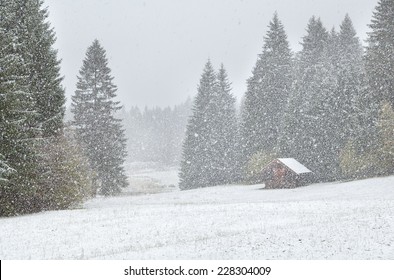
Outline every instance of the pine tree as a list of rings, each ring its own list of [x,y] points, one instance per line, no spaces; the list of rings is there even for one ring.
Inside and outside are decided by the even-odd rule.
[[[379,0],[374,12],[372,20],[369,26],[371,30],[368,34],[368,44],[365,58],[367,75],[369,80],[370,91],[377,103],[381,103],[383,101],[387,101],[394,105],[394,53],[394,1],[390,0]]]
[[[362,134],[367,131],[359,125],[359,119],[372,107],[368,106],[362,109],[360,101],[363,99],[366,86],[364,76],[363,52],[361,44],[357,36],[350,17],[346,15],[340,27],[340,31],[338,35],[338,45],[336,49],[334,68],[337,76],[337,87],[335,93],[335,102],[332,106],[332,118],[336,125],[331,141],[335,142],[335,154],[339,155],[338,162],[342,149],[344,149],[349,141],[354,145],[362,138]]]
[[[32,127],[34,115],[32,98],[28,90],[27,68],[22,56],[23,52],[21,47],[15,34],[15,26],[12,24],[15,18],[14,2],[8,2],[0,4],[0,144],[0,216],[10,215],[29,212],[32,205],[30,199],[36,188],[36,182],[37,172],[35,164],[36,158],[33,149],[35,132],[34,127]]]
[[[335,68],[339,67],[341,58],[340,55],[341,42],[340,38],[340,34],[336,31],[334,27],[333,27],[330,32],[328,38],[328,46],[327,51],[332,63]],[[348,17],[347,14],[346,17]]]
[[[329,140],[331,149],[329,157],[332,162],[333,171],[326,179],[332,180],[339,179],[344,175],[340,170],[342,150],[345,149],[349,151],[349,140],[353,146],[357,141],[355,140],[358,128],[357,122],[360,117],[356,104],[361,97],[364,89],[363,80],[364,69],[362,59],[362,47],[355,31],[350,17],[346,15],[340,26],[339,34],[333,29],[329,35],[326,52],[331,62],[331,66],[327,64],[326,67],[333,67],[336,83],[335,89],[327,105],[328,113],[326,117],[327,121],[325,123],[329,125],[331,132],[325,131],[330,134]]]
[[[338,64],[336,68],[338,84],[336,95],[337,101],[335,105],[338,128],[339,130],[337,134],[338,138],[343,140],[339,143],[343,145],[345,141],[351,137],[353,128],[351,120],[356,113],[354,112],[355,102],[360,95],[364,87],[363,82],[364,67],[362,59],[363,52],[361,44],[357,36],[350,17],[347,14],[340,27],[339,39]]]
[[[78,196],[76,187],[74,192],[70,189],[57,196],[49,194],[64,187],[54,182],[70,182],[66,169],[75,158],[70,153],[65,157],[61,156],[63,147],[68,145],[65,140],[54,148],[50,144],[58,142],[62,136],[64,105],[64,92],[60,84],[59,63],[56,57],[56,52],[52,46],[55,41],[55,36],[47,20],[47,10],[41,8],[44,2],[31,0],[15,0],[13,1],[1,1],[0,11],[0,140],[1,179],[0,194],[1,205],[0,215],[11,215],[29,213],[49,209],[45,204],[55,205],[59,206],[61,201],[74,201]],[[82,175],[82,165],[75,167],[74,175]],[[63,168],[55,168],[54,162]]]
[[[371,30],[368,34],[366,53],[364,60],[365,64],[365,73],[361,78],[361,83],[362,87],[354,101],[354,109],[353,120],[355,133],[347,146],[348,150],[350,143],[355,155],[353,161],[358,168],[352,168],[352,172],[348,172],[351,176],[360,178],[381,175],[386,175],[392,173],[392,163],[390,157],[390,141],[388,136],[390,128],[390,109],[394,104],[393,92],[394,88],[394,77],[392,69],[394,69],[394,22],[393,18],[394,6],[394,2],[390,0],[379,0],[370,25]],[[358,67],[358,62],[356,62],[354,67]],[[348,169],[345,164],[343,170]]]
[[[217,75],[217,93],[214,102],[217,108],[214,116],[214,128],[212,137],[213,139],[212,149],[215,153],[212,159],[212,167],[215,174],[213,183],[216,185],[223,184],[233,183],[239,179],[239,174],[240,166],[238,162],[238,129],[235,103],[236,101],[234,97],[231,93],[231,85],[228,79],[227,73],[222,64]]]
[[[245,164],[257,152],[271,153],[278,148],[278,140],[281,123],[289,94],[292,81],[292,56],[286,34],[276,12],[268,27],[269,29],[264,40],[263,52],[260,54],[255,67],[252,73],[252,77],[247,80],[247,90],[242,111],[242,118],[241,135],[244,147]]]
[[[393,18],[394,8],[394,2],[390,0],[379,0],[375,9],[370,26],[371,32],[368,33],[366,53],[365,58],[365,66],[367,86],[357,104],[361,116],[358,124],[359,130],[365,132],[358,137],[357,149],[366,154],[371,154],[383,148],[381,138],[382,133],[381,118],[381,107],[387,107],[387,101],[393,108],[394,104],[394,76],[393,72],[394,66],[394,22]],[[366,176],[371,176],[380,175],[379,170],[374,167]],[[372,165],[378,165],[375,163],[371,162]]]
[[[213,101],[217,91],[217,81],[215,72],[209,60],[206,64],[201,77],[197,95],[194,101],[192,109],[192,114],[188,122],[185,139],[183,146],[183,150],[179,176],[180,180],[179,185],[180,189],[188,189],[206,187],[212,185],[213,175],[211,171],[211,161],[214,155],[214,151],[212,151],[211,141],[213,133],[213,117],[216,113],[215,111],[216,107]]]
[[[60,62],[57,58],[57,52],[53,47],[56,40],[55,33],[47,20],[48,16],[48,12],[46,8],[42,8],[43,4],[43,0],[16,0],[12,1],[16,16],[13,23],[16,27],[15,30],[17,38],[23,49],[22,54],[23,59],[26,64],[28,73],[28,89],[31,93],[35,103],[36,119],[41,129],[43,138],[61,134],[63,124],[65,96],[64,90],[61,85],[63,79],[60,75]]]
[[[180,181],[179,185],[181,189],[190,189],[232,183],[239,179],[238,172],[239,169],[237,161],[237,138],[238,134],[236,113],[235,106],[235,99],[231,93],[231,85],[228,79],[226,71],[222,65],[217,75],[212,66],[209,60],[205,66],[200,82],[197,95],[194,101],[192,111],[192,115],[189,120],[186,131],[186,135],[183,146],[183,150],[180,173]]]
[[[115,99],[117,89],[113,82],[105,51],[101,46],[97,39],[88,49],[78,77],[77,89],[72,99],[72,111],[74,114],[74,119],[73,123],[76,129],[77,138],[83,143],[87,157],[94,172],[96,172],[98,180],[97,185],[100,186],[100,192],[104,195],[112,195],[120,192],[122,188],[127,186],[127,180],[123,165],[126,155],[126,141],[123,128],[120,120],[115,117],[116,112],[122,108]]]
[[[296,80],[293,84],[293,88],[287,109],[284,125],[283,150],[290,156],[294,157],[314,171],[317,176],[320,180],[330,180],[334,179],[339,169],[339,165],[335,149],[335,144],[331,139],[333,131],[335,132],[336,124],[332,117],[336,101],[335,92],[337,80],[336,82],[335,70],[328,52],[329,34],[323,26],[320,20],[312,17],[309,22],[307,28],[307,35],[303,37],[303,48],[299,56],[297,63],[297,76]]]

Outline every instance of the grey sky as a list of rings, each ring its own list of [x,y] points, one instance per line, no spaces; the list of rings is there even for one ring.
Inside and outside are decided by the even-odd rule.
[[[297,52],[300,48],[299,42],[304,35],[307,22],[312,15],[319,16],[327,29],[338,26],[348,12],[360,37],[364,41],[377,0],[192,0],[60,0],[45,0],[45,5],[49,7],[51,25],[55,28],[57,39],[56,47],[62,60],[62,73],[65,77],[64,84],[69,105],[71,96],[75,90],[76,78],[87,48],[96,37],[106,50],[115,83],[118,87],[118,96],[126,108],[136,105],[141,106],[164,106],[177,104],[196,94],[197,87],[204,64],[210,58],[216,69],[223,63],[233,84],[233,93],[239,99],[246,91],[246,79],[251,75],[251,71],[262,48],[267,26],[275,11],[277,11],[287,33],[292,49]]]

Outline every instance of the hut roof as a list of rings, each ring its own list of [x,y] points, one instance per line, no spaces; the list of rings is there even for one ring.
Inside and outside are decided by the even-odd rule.
[[[313,171],[310,170],[306,167],[293,158],[279,158],[276,160],[279,160],[281,162],[296,173],[297,174],[309,173]]]

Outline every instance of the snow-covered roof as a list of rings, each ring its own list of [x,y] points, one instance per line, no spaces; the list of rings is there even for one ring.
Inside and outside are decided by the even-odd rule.
[[[313,172],[307,168],[303,165],[293,158],[278,158],[278,160],[284,164],[296,173],[299,174]]]

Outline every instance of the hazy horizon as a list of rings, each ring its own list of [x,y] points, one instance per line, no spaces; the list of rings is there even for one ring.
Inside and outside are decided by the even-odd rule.
[[[314,15],[320,17],[325,27],[329,30],[334,26],[337,31],[345,15],[349,14],[360,39],[364,42],[376,0],[355,0],[343,1],[303,0],[297,1],[253,0],[249,1],[237,0],[194,1],[124,0],[115,1],[103,0],[44,0],[49,12],[49,20],[56,33],[57,39],[55,46],[58,50],[58,58],[62,60],[61,71],[65,78],[63,84],[66,88],[67,106],[70,104],[77,80],[77,76],[87,49],[94,39],[98,39],[106,50],[114,81],[118,88],[118,98],[127,109],[136,106],[140,108],[157,106],[161,107],[172,106],[183,102],[189,97],[194,97],[204,65],[209,57],[216,69],[223,63],[228,73],[233,89],[233,93],[239,101],[246,90],[246,80],[250,76],[258,55],[262,50],[264,36],[275,11],[284,25],[292,50],[298,52],[309,18]]]

